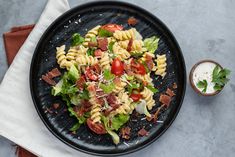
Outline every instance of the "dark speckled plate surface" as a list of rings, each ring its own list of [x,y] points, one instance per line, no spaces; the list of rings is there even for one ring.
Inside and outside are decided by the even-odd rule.
[[[148,12],[138,7],[129,4],[118,2],[103,2],[95,2],[76,7],[70,10],[58,18],[44,33],[35,50],[31,65],[30,78],[30,83],[32,98],[39,115],[44,123],[52,133],[62,141],[72,147],[76,149],[87,153],[99,155],[117,155],[126,154],[141,149],[154,141],[167,130],[175,118],[181,106],[184,96],[186,81],[186,73],[184,61],[181,51],[174,37],[164,24],[154,16]],[[133,16],[139,21],[135,28],[142,34],[144,38],[156,35],[160,37],[159,47],[155,54],[167,54],[167,74],[163,81],[160,77],[155,77],[154,80],[155,85],[159,88],[160,92],[154,96],[156,101],[156,105],[152,112],[155,112],[157,107],[160,105],[158,101],[160,93],[165,91],[168,87],[172,87],[172,83],[177,83],[178,87],[175,91],[176,95],[173,99],[169,108],[160,114],[159,121],[161,122],[154,124],[145,120],[142,116],[136,117],[132,116],[130,121],[127,125],[131,127],[132,131],[130,140],[126,141],[122,140],[117,146],[114,145],[109,135],[97,135],[89,130],[87,126],[81,126],[76,134],[71,134],[68,130],[72,127],[76,120],[72,117],[71,118],[66,110],[66,104],[62,101],[60,97],[53,97],[50,93],[51,87],[41,80],[41,76],[56,67],[58,68],[55,57],[56,51],[56,47],[65,44],[68,48],[70,44],[70,37],[76,32],[77,32],[83,35],[90,29],[97,25],[112,23],[122,24],[126,30],[130,28],[127,23],[127,19],[132,16]],[[150,133],[147,137],[138,137],[137,131],[144,126]],[[59,103],[60,107],[56,110],[51,106],[55,103]]]

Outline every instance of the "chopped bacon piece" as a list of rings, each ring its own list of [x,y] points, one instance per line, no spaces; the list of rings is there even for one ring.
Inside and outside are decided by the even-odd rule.
[[[178,84],[174,83],[172,88],[175,89],[177,89],[177,85]]]
[[[60,105],[59,103],[54,103],[53,106],[54,109],[58,109]]]
[[[173,97],[175,94],[171,89],[167,88],[166,94],[170,96],[171,97]]]
[[[152,56],[151,56],[147,54],[145,57],[146,59],[146,64],[149,70],[153,70],[152,69],[154,65],[154,63],[152,59]]]
[[[163,104],[162,106],[157,109],[153,116],[153,122],[156,122],[158,118],[158,116],[161,110],[164,106]]]
[[[56,68],[53,69],[46,74],[46,76],[47,74],[50,79],[51,79],[55,77],[57,77],[61,75],[61,72]]]
[[[95,85],[91,84],[89,86],[88,84],[87,90],[90,92],[96,92],[96,88]]]
[[[123,127],[123,129],[122,127],[120,132],[121,134],[123,139],[128,139],[126,140],[130,139],[131,128],[129,127]]]
[[[106,51],[107,50],[108,42],[107,38],[99,38],[98,41],[98,46],[102,51]]]
[[[92,105],[89,101],[85,100],[84,99],[81,103],[81,104],[84,108],[85,112],[91,111],[90,110],[92,106]]]
[[[88,47],[96,47],[97,46],[97,42],[88,42]]]
[[[137,18],[131,17],[130,18],[129,17],[127,21],[129,25],[135,26],[138,22],[136,19]]]
[[[91,118],[88,118],[87,120],[87,124],[90,129],[97,134],[106,134],[107,132],[104,125],[101,123],[94,123]]]
[[[121,83],[121,79],[118,77],[116,77],[113,81],[115,85],[120,85]]]
[[[117,102],[116,96],[113,94],[109,94],[106,99],[107,99],[107,102],[111,105],[112,104],[116,104]]]
[[[139,130],[138,133],[139,136],[146,136],[150,133],[147,131],[143,128]]]
[[[100,50],[102,49],[98,49],[94,51],[94,53],[95,57],[99,57],[102,56],[103,51]]]
[[[85,83],[86,83],[85,76],[81,76],[76,82],[76,86],[81,90],[83,90]]]
[[[101,73],[101,69],[98,63],[96,65],[95,63],[92,67],[91,65],[91,68],[95,73],[100,74]]]
[[[169,107],[171,101],[171,97],[167,95],[163,94],[161,94],[159,100],[159,101],[165,105],[167,106],[165,107]]]
[[[128,43],[127,50],[129,52],[132,50],[133,40],[132,38],[131,38]]]
[[[48,75],[42,75],[42,80],[43,80],[50,85],[56,85],[56,82],[49,77]]]

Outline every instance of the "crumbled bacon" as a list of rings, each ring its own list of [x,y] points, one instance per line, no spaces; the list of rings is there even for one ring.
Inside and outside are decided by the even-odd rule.
[[[139,130],[138,133],[139,136],[146,136],[150,133],[147,131],[143,128]]]
[[[56,85],[56,82],[53,80],[46,74],[47,75],[42,75],[42,80],[43,80],[50,85]]]
[[[164,105],[160,107],[156,110],[156,111],[153,116],[153,122],[156,122],[158,118],[158,116],[161,110],[164,106]]]
[[[52,79],[52,78],[57,77],[61,75],[61,72],[56,68],[53,69],[47,73],[48,77]]]
[[[84,86],[85,82],[86,84],[85,76],[81,76],[76,82],[76,86],[81,90],[83,90]]]
[[[169,107],[171,101],[171,97],[167,95],[163,94],[161,94],[159,100],[159,101],[165,105],[167,106],[165,107]]]
[[[96,47],[97,46],[97,42],[88,42],[88,47]]]
[[[54,109],[58,109],[60,105],[59,103],[54,103],[53,106]]]
[[[132,38],[131,38],[128,43],[127,50],[129,52],[132,50],[133,40]]]
[[[91,65],[91,68],[95,73],[100,74],[101,73],[101,69],[98,63],[96,65],[95,63],[92,67]]]
[[[113,105],[111,104],[116,104],[117,102],[116,96],[113,94],[109,94],[106,99],[107,99],[108,104]]]
[[[152,69],[154,65],[154,63],[152,57],[153,56],[151,56],[147,54],[145,57],[146,59],[146,64],[149,70],[153,70]]]
[[[131,128],[129,127],[123,127],[123,129],[122,127],[120,132],[121,134],[123,139],[128,139],[126,140],[130,139]]]
[[[91,108],[92,104],[88,101],[87,100],[83,100],[81,103],[81,104],[84,108],[84,109],[87,113]]]
[[[170,96],[171,97],[172,97],[176,94],[169,88],[167,88],[166,94]]]
[[[98,46],[102,51],[106,51],[107,50],[108,42],[107,38],[99,38],[98,41]]]
[[[129,17],[127,21],[129,25],[135,26],[138,22],[136,19],[137,18],[131,17],[130,18]]]
[[[94,52],[95,57],[101,57],[103,53],[104,52],[100,49],[96,49]]]
[[[175,82],[172,87],[173,89],[177,89],[177,84]]]

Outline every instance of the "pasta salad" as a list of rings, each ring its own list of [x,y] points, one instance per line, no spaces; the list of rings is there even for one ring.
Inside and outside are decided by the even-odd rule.
[[[116,24],[97,25],[86,33],[84,37],[77,33],[73,34],[71,38],[71,45],[67,47],[64,45],[56,48],[56,56],[57,62],[62,69],[66,69],[66,71],[61,77],[60,81],[52,87],[52,95],[57,96],[61,96],[66,103],[71,116],[74,116],[78,121],[70,130],[74,132],[83,124],[87,125],[89,129],[97,134],[110,134],[114,143],[118,144],[120,141],[118,133],[128,121],[134,110],[140,114],[144,114],[148,119],[152,116],[149,112],[156,104],[153,96],[158,90],[154,85],[150,76],[151,72],[163,78],[165,77],[167,64],[165,54],[159,56],[154,54],[158,47],[159,38],[155,36],[143,39],[140,33],[134,28],[126,30],[120,25]]]

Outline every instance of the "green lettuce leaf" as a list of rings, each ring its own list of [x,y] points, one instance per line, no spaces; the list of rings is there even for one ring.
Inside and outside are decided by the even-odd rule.
[[[63,82],[62,78],[56,85],[52,87],[52,92],[51,92],[53,96],[56,96],[60,94],[62,90]]]
[[[74,35],[73,33],[72,40],[71,46],[72,44],[72,46],[76,46],[83,43],[84,41],[84,39],[80,34],[76,33]]]
[[[108,50],[111,52],[113,52],[113,46],[115,42],[110,42],[108,46]]]
[[[157,49],[158,47],[158,43],[160,39],[156,36],[151,36],[153,37],[147,38],[144,40],[144,45],[150,53],[154,53]]]
[[[154,93],[160,92],[159,91],[159,90],[153,86],[152,85],[148,85],[147,88],[153,92]]]
[[[125,114],[121,114],[114,116],[111,121],[111,126],[112,130],[114,130],[118,131],[119,129],[120,128],[129,120],[130,116]]]
[[[141,103],[136,104],[136,108],[135,106],[136,112],[137,112],[141,114],[145,114],[147,117],[151,117],[151,115],[148,111],[147,108],[147,104],[145,100],[141,99],[140,102]]]
[[[76,82],[76,81],[80,76],[78,69],[74,66],[76,65],[72,65],[69,70],[68,73],[68,79],[74,81],[72,82]]]
[[[111,73],[111,71],[107,69],[105,69],[104,72],[104,79],[107,80],[111,80],[115,78],[115,75]]]
[[[114,83],[106,84],[100,83],[100,86],[99,87],[106,93],[111,93],[112,91],[115,87]]]
[[[113,33],[104,29],[99,29],[98,35],[101,37],[109,37],[113,35]]]

